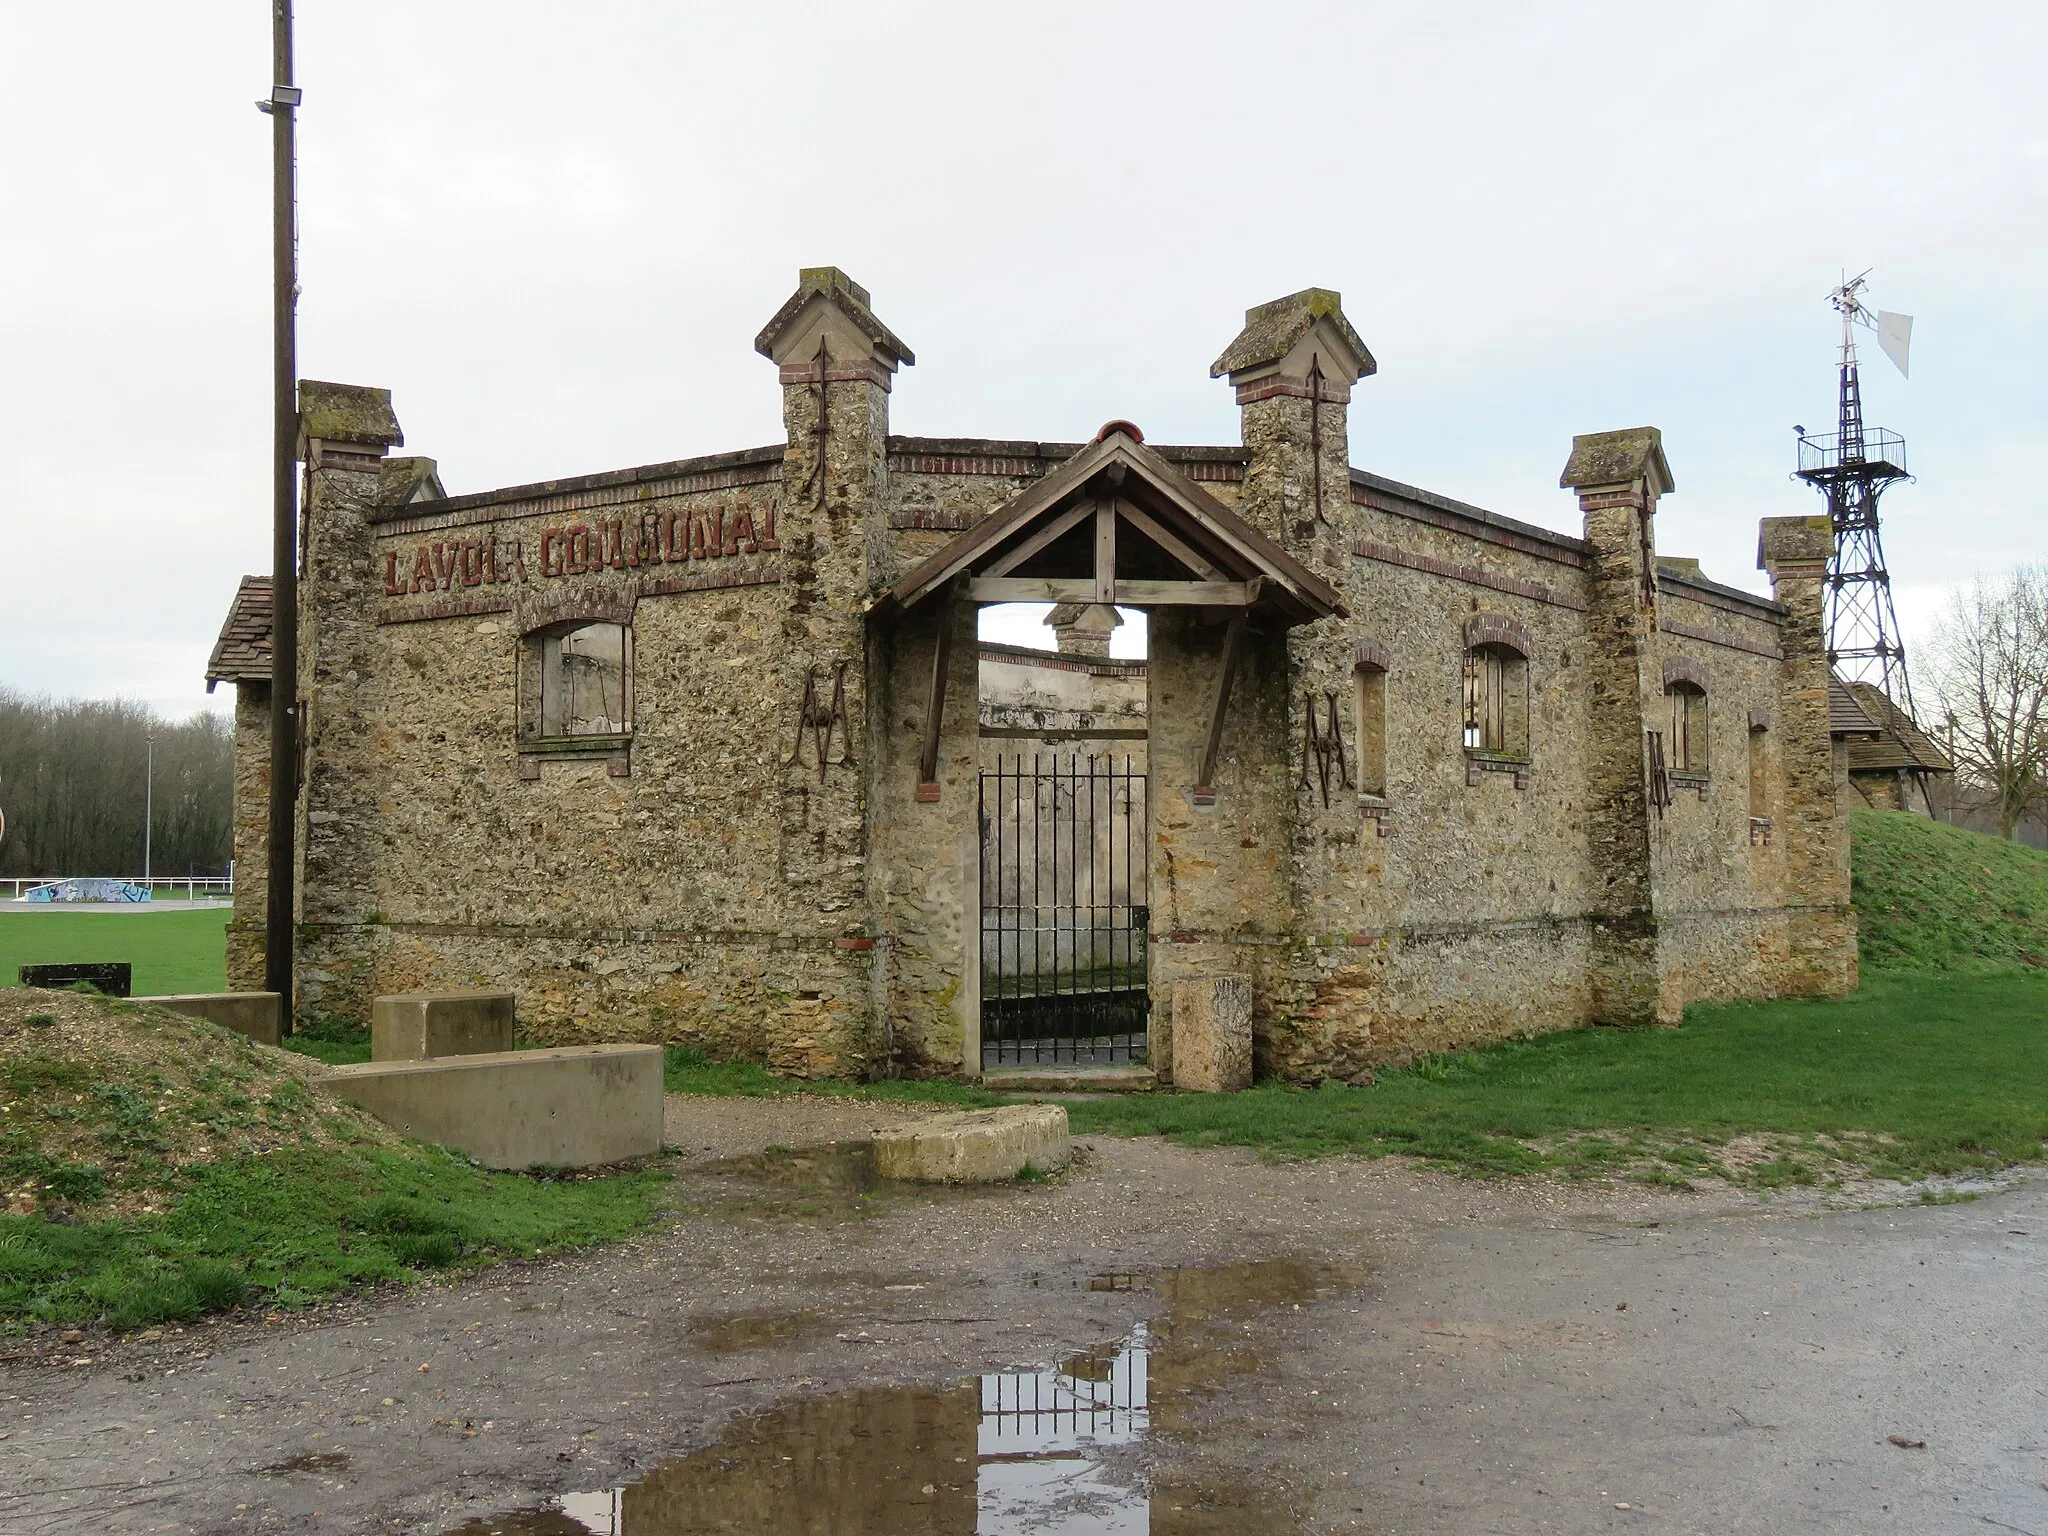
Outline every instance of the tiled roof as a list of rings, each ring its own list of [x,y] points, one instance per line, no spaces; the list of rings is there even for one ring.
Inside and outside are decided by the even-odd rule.
[[[212,653],[206,674],[209,693],[217,682],[269,681],[272,674],[272,584],[269,576],[244,576]]]
[[[1881,733],[1877,740],[1851,741],[1848,747],[1848,765],[1851,771],[1904,769],[1925,772],[1953,772],[1953,762],[1880,688],[1867,682],[1849,682],[1844,685],[1864,714],[1878,724]]]
[[[1859,737],[1874,738],[1882,734],[1880,726],[1866,712],[1844,682],[1838,678],[1831,677],[1828,688],[1828,718],[1831,735],[1838,737]]]

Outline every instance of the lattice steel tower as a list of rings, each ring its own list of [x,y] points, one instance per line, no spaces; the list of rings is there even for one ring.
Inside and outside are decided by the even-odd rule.
[[[1895,433],[1864,427],[1854,330],[1859,326],[1875,331],[1882,350],[1906,374],[1912,317],[1868,308],[1861,298],[1867,274],[1840,284],[1828,297],[1842,318],[1838,430],[1833,436],[1810,435],[1799,427],[1799,477],[1826,497],[1837,541],[1827,580],[1827,640],[1830,665],[1847,680],[1873,682],[1911,718],[1913,709],[1905,657],[1882,548],[1878,504],[1885,488],[1908,477],[1903,439]]]

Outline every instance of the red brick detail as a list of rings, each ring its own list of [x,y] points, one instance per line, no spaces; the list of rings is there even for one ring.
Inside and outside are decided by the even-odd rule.
[[[940,798],[940,785],[936,783],[919,783],[916,787],[915,797],[917,803],[929,804],[938,802]]]
[[[1358,557],[1411,569],[1578,612],[1586,611],[1587,603],[1579,597],[1561,592],[1539,583],[1494,574],[1479,568],[1416,554],[1367,539],[1354,542],[1352,553]]]
[[[1217,796],[1213,786],[1195,786],[1192,797],[1193,803],[1198,806],[1215,804]]]
[[[850,382],[864,382],[876,384],[886,392],[892,388],[892,377],[890,371],[872,360],[849,361],[828,364],[824,375],[827,383]],[[784,386],[815,385],[819,379],[819,368],[813,364],[783,364],[780,369],[780,381]]]
[[[924,531],[961,532],[975,526],[985,514],[936,508],[919,508],[895,513],[892,517],[890,527],[900,531]]]
[[[1236,401],[1240,406],[1271,398],[1312,398],[1310,380],[1270,377],[1236,386]],[[1351,399],[1351,387],[1339,380],[1322,379],[1319,397],[1321,403],[1348,405]]]
[[[1369,635],[1361,635],[1355,640],[1354,665],[1356,669],[1384,672],[1391,671],[1390,654],[1385,646],[1376,638]]]
[[[1682,656],[1672,656],[1664,661],[1662,669],[1663,686],[1667,692],[1677,683],[1689,684],[1703,692],[1709,691],[1709,676],[1704,667],[1694,659]]]
[[[1487,645],[1502,646],[1513,650],[1527,660],[1534,654],[1534,640],[1527,626],[1510,616],[1492,612],[1483,612],[1468,618],[1465,627],[1465,642],[1468,647]]]
[[[900,473],[954,475],[979,475],[1026,479],[1037,479],[1056,466],[1058,461],[1033,458],[922,454],[903,454],[890,456],[889,470]]]
[[[1660,614],[1657,628],[1665,633],[1776,660],[1782,660],[1782,653],[1777,647],[1723,634],[1702,627],[1689,625],[1671,619]]]
[[[1646,498],[1640,490],[1629,488],[1583,493],[1577,498],[1582,512],[1622,507],[1643,510],[1646,505]]]
[[[630,756],[626,754],[617,754],[606,759],[606,772],[609,777],[624,778],[631,776]]]
[[[1384,936],[1379,932],[1361,932],[1348,935],[1346,941],[1347,945],[1353,947],[1369,947],[1379,944]]]
[[[868,951],[874,947],[875,941],[872,937],[840,937],[833,940],[834,949],[854,951]]]

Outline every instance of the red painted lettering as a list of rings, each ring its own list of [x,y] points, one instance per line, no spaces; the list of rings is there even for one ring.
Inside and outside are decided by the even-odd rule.
[[[429,546],[423,545],[417,547],[410,587],[411,592],[436,589],[436,582]]]
[[[405,584],[400,581],[397,574],[399,554],[396,550],[387,551],[386,585],[385,590],[386,595],[403,595],[407,590]]]
[[[485,578],[485,546],[481,541],[469,540],[460,545],[461,584],[466,587],[480,586]]]
[[[539,562],[543,578],[553,578],[564,574],[562,559],[558,552],[563,536],[559,530],[547,530],[541,534]]]

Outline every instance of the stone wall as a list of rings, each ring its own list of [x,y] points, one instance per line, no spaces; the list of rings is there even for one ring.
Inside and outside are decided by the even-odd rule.
[[[226,941],[226,981],[230,992],[265,991],[265,935],[268,886],[270,747],[270,688],[260,681],[235,684],[233,810],[234,894]]]
[[[1340,591],[1346,613],[1282,629],[1262,607],[1245,630],[1213,784],[1196,783],[1229,623],[1220,609],[1155,609],[1147,668],[1111,664],[1040,688],[991,685],[968,603],[871,616],[878,593],[1066,463],[1083,445],[890,436],[891,379],[909,356],[840,273],[812,271],[760,340],[783,388],[783,444],[450,499],[425,461],[391,458],[399,434],[384,391],[311,384],[300,685],[309,700],[301,836],[299,1017],[367,1018],[372,995],[431,987],[507,986],[519,994],[523,1034],[541,1042],[658,1038],[761,1060],[790,1075],[972,1072],[979,1062],[980,771],[1021,730],[1051,750],[1110,718],[1149,737],[1113,743],[1149,773],[1153,1062],[1168,1063],[1174,979],[1223,971],[1252,977],[1258,1069],[1302,1081],[1349,1077],[1414,1054],[1586,1024],[1670,1021],[1692,999],[1840,991],[1854,982],[1840,766],[1828,737],[1818,595],[1826,559],[1810,519],[1772,520],[1764,541],[1776,602],[1721,588],[1685,563],[1657,572],[1653,514],[1671,480],[1652,430],[1582,438],[1566,477],[1585,517],[1583,538],[1526,525],[1349,467],[1349,392],[1371,363],[1327,293],[1264,306],[1226,360],[1245,415],[1242,447],[1165,447],[1159,455]],[[632,626],[631,733],[569,743],[535,739],[532,648],[548,627],[590,621]],[[237,910],[229,941],[233,985],[259,979],[267,723],[254,686],[243,687],[237,711]],[[1475,751],[1461,738],[1464,654],[1475,643],[1508,643],[1526,659],[1527,733],[1512,752]],[[1708,693],[1708,769],[1672,780],[1660,811],[1645,747],[1677,674]],[[933,765],[923,766],[941,626],[950,638]],[[1357,710],[1359,669],[1379,681],[1373,722]],[[1365,756],[1384,760],[1383,783],[1359,781]]]

